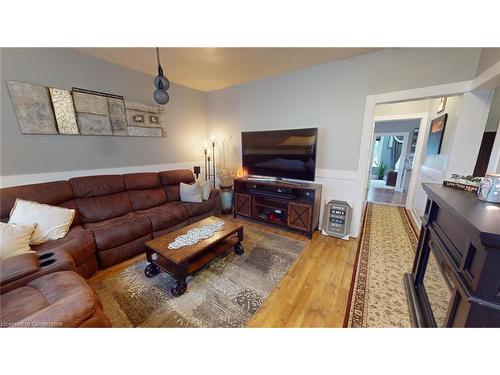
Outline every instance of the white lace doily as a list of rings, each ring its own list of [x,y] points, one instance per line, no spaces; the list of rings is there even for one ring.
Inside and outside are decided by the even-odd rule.
[[[210,238],[218,231],[222,230],[224,226],[224,221],[218,221],[213,223],[200,226],[200,227],[189,230],[186,234],[178,236],[175,241],[169,244],[168,247],[170,249],[177,249],[184,246],[193,245],[201,240]]]

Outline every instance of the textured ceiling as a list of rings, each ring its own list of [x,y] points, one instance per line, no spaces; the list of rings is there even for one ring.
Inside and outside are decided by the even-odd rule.
[[[380,48],[161,48],[161,61],[165,74],[172,82],[195,89],[203,91],[210,91],[244,83],[310,66],[343,59],[377,50]],[[157,75],[155,48],[76,48],[80,52],[151,75]]]

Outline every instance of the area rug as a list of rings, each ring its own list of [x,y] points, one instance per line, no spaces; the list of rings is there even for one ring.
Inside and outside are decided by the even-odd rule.
[[[144,261],[133,265],[122,271],[118,271],[101,281],[90,284],[101,297],[104,311],[114,327],[243,327],[259,308],[279,282],[305,246],[304,242],[254,229],[250,227],[245,227],[243,244],[245,252],[241,257],[230,250],[216,259],[187,279],[188,287],[186,293],[179,297],[173,297],[170,290],[175,280],[165,272],[151,279],[145,277],[144,270],[148,263]]]
[[[396,206],[368,203],[365,213],[363,228],[358,250],[344,324],[347,327],[411,327],[402,275],[411,271],[418,239],[407,215],[405,208]]]

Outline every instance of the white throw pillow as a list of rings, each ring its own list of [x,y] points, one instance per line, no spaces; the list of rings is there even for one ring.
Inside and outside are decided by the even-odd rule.
[[[42,244],[48,241],[59,239],[65,237],[69,230],[75,215],[75,210],[43,204],[35,202],[23,200],[18,198],[15,203],[13,208],[10,214],[9,223],[18,224],[36,224],[31,240],[30,244],[35,245]]]
[[[199,184],[202,191],[202,199],[204,200],[208,200],[210,196],[211,190],[211,181],[207,181],[203,182],[200,180],[199,179]]]
[[[30,241],[36,225],[8,224],[1,222],[0,225],[0,259],[6,259],[15,256],[27,253],[35,253],[30,247]]]
[[[200,186],[198,183],[190,184],[186,184],[182,182],[180,184],[180,198],[182,202],[202,202],[202,191]]]

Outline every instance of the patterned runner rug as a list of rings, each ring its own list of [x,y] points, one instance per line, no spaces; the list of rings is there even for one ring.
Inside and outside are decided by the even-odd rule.
[[[365,214],[363,229],[355,265],[349,300],[344,325],[348,327],[411,327],[403,282],[403,275],[411,271],[418,239],[412,227],[404,207],[379,204],[368,203]]]
[[[144,274],[147,261],[135,264],[122,271],[109,275],[106,279],[91,284],[102,300],[104,311],[114,327],[243,327],[259,308],[288,270],[305,246],[305,242],[299,241],[254,229],[246,225],[243,244],[245,252],[242,256],[237,256],[231,249],[187,279],[188,287],[186,293],[179,297],[173,297],[169,291],[175,280],[165,272],[149,280]]]

